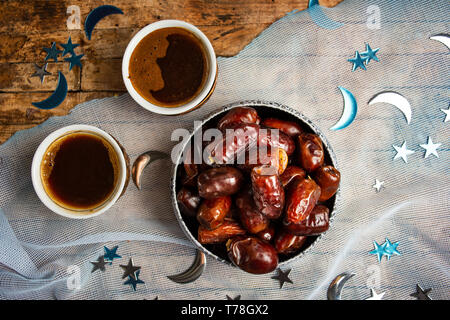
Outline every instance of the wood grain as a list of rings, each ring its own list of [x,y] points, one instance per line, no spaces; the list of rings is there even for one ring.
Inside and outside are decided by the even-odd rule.
[[[232,56],[238,53],[260,33],[272,23],[295,9],[302,10],[307,8],[308,0],[261,0],[257,1],[239,0],[112,0],[108,1],[58,0],[40,0],[34,1],[2,0],[0,4],[0,144],[10,137],[14,132],[40,124],[51,116],[67,114],[75,105],[88,100],[116,95],[126,91],[121,78],[121,59],[127,45],[132,36],[147,24],[164,19],[180,19],[196,25],[209,37],[218,56]],[[50,47],[52,42],[65,43],[70,35],[73,43],[81,44],[74,50],[78,54],[83,53],[82,68],[75,67],[69,72],[69,64],[60,58],[58,62],[49,62],[47,70],[53,74],[46,77],[42,85],[38,77],[30,78],[34,71],[33,64],[43,65],[46,54],[42,47]],[[68,82],[69,93],[63,104],[52,110],[40,110],[32,106],[31,102],[41,100],[49,96],[56,86],[58,71],[62,71]],[[85,18],[91,10],[102,4],[115,5],[123,10],[124,15],[112,15],[100,21],[95,27],[91,42],[85,37],[83,24]],[[66,9],[72,5],[79,6],[81,15],[81,30],[68,30],[67,23],[69,16]],[[336,5],[343,0],[321,0],[320,5],[331,7]]]

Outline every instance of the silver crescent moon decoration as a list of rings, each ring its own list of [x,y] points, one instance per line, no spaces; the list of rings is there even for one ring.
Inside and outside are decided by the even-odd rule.
[[[408,100],[402,95],[396,92],[392,91],[385,91],[377,94],[370,99],[368,103],[370,105],[377,103],[387,103],[393,105],[399,109],[404,115],[408,124],[410,123],[412,116],[412,111],[411,106]]]
[[[132,169],[132,178],[136,186],[140,191],[141,187],[141,177],[142,173],[146,167],[147,166],[152,162],[153,162],[159,159],[169,158],[168,154],[163,152],[152,150],[151,150],[142,154],[137,158],[133,164]]]
[[[167,276],[169,279],[177,283],[184,284],[192,282],[198,279],[202,274],[205,268],[206,264],[206,258],[205,254],[201,251],[197,249],[195,259],[192,265],[185,271],[179,274],[175,275]]]
[[[441,42],[443,44],[450,50],[450,38],[448,34],[438,34],[430,37],[431,40],[435,40]]]
[[[354,273],[345,272],[340,274],[330,283],[330,284],[327,291],[327,299],[330,300],[341,300],[341,292],[346,282],[356,274]]]

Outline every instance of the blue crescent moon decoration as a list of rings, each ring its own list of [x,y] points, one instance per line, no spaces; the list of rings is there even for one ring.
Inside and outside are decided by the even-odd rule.
[[[337,22],[331,19],[323,12],[321,7],[318,2],[318,0],[309,0],[308,11],[312,20],[320,27],[326,29],[334,30],[344,26],[344,24],[339,22]]]
[[[340,86],[338,87],[341,92],[344,99],[344,109],[342,115],[340,119],[334,126],[329,129],[334,131],[343,129],[350,125],[354,120],[356,116],[357,112],[357,103],[355,98],[353,94],[348,90]]]
[[[59,70],[58,75],[58,81],[57,86],[55,90],[52,94],[51,96],[44,100],[39,102],[32,102],[33,105],[38,108],[43,109],[52,109],[56,107],[62,103],[66,97],[67,96],[68,88],[67,82],[65,77]]]
[[[114,6],[110,5],[102,5],[92,10],[88,15],[85,21],[85,33],[89,41],[91,38],[92,32],[95,26],[100,20],[109,15],[116,14],[123,14],[122,10]]]

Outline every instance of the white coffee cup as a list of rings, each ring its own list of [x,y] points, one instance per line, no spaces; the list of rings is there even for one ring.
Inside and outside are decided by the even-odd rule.
[[[125,157],[123,152],[116,140],[106,132],[96,127],[88,125],[71,125],[59,129],[53,132],[43,140],[35,152],[32,163],[31,174],[33,186],[38,196],[44,205],[54,212],[65,217],[77,219],[82,219],[94,217],[103,213],[111,207],[119,198],[124,188],[127,177],[127,167]],[[81,210],[73,210],[63,207],[55,202],[46,192],[41,176],[41,164],[45,154],[52,143],[62,137],[74,133],[88,133],[96,135],[107,141],[113,148],[118,160],[118,178],[115,187],[113,191],[107,200],[97,207],[93,209]]]
[[[170,115],[175,115],[188,112],[202,105],[207,100],[214,90],[217,76],[217,62],[215,53],[211,43],[204,33],[194,26],[183,21],[175,20],[162,20],[148,25],[139,31],[130,41],[125,51],[122,62],[122,72],[123,80],[128,91],[132,98],[140,105],[148,110],[159,114]],[[163,28],[173,28],[175,27],[182,28],[190,32],[200,40],[205,50],[207,56],[208,70],[209,74],[201,91],[194,99],[178,107],[164,107],[153,104],[139,94],[134,87],[129,78],[129,66],[132,53],[141,40],[150,33]]]

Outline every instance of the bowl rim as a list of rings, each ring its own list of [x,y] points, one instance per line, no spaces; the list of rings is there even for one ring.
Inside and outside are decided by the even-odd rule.
[[[231,266],[236,267],[233,263],[218,256],[203,246],[192,234],[185,223],[176,198],[177,192],[176,188],[177,174],[178,167],[181,163],[183,151],[195,133],[213,118],[234,108],[239,107],[257,107],[259,106],[271,108],[286,112],[297,118],[312,130],[316,134],[321,138],[322,142],[330,157],[331,163],[339,171],[339,167],[336,156],[329,142],[323,133],[312,121],[297,110],[280,103],[264,100],[243,100],[227,104],[218,110],[214,111],[205,117],[198,126],[193,129],[190,135],[183,143],[179,149],[172,167],[171,189],[172,205],[177,219],[181,228],[188,239],[201,251],[219,261]],[[284,266],[298,260],[310,251],[331,228],[336,215],[339,212],[338,207],[341,197],[341,188],[340,185],[334,197],[335,197],[334,205],[330,210],[329,226],[328,230],[320,234],[307,248],[296,255],[278,264],[278,268]]]

